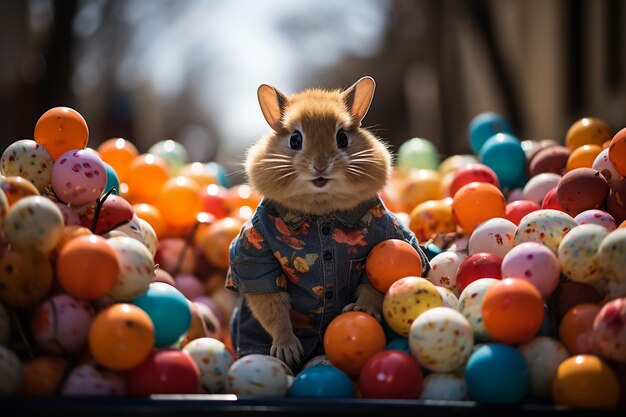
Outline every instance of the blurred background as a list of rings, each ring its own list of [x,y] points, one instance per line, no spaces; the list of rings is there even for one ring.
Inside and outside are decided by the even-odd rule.
[[[256,88],[266,82],[289,94],[308,87],[344,88],[368,73],[378,81],[373,105],[364,122],[395,149],[408,138],[425,137],[437,145],[442,157],[470,152],[466,131],[469,121],[481,111],[497,111],[507,118],[520,139],[554,139],[562,143],[569,124],[586,115],[604,119],[615,133],[626,124],[626,2],[619,0],[335,0],[322,1],[256,0],[12,0],[3,2],[0,20],[0,137],[2,149],[18,139],[32,138],[36,121],[48,108],[70,106],[82,113],[90,128],[90,148],[113,136],[129,139],[144,153],[156,141],[172,138],[183,143],[195,161],[217,161],[233,172],[239,168],[244,148],[269,130],[258,107]]]

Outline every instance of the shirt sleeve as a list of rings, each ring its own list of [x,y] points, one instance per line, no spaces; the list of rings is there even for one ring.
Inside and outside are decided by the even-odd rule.
[[[406,241],[414,247],[420,256],[422,264],[422,277],[426,277],[428,272],[431,268],[427,257],[422,249],[419,245],[419,243],[414,233],[399,220],[393,213],[388,213],[391,217],[391,223],[390,239],[398,239]]]
[[[279,262],[274,256],[268,243],[262,233],[262,224],[258,217],[254,216],[252,220],[246,222],[242,228],[237,238],[232,241],[229,249],[230,265],[226,280],[226,287],[241,294],[276,292],[285,290],[285,278]]]

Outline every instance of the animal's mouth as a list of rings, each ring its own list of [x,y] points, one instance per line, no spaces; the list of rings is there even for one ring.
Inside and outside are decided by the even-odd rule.
[[[312,180],[313,185],[319,188],[321,188],[325,186],[330,180],[330,179],[322,177],[315,178],[317,179]]]

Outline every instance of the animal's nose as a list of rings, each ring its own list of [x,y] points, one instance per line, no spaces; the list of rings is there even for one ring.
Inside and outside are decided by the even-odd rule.
[[[313,165],[314,169],[318,172],[321,173],[325,171],[329,164],[316,162]]]

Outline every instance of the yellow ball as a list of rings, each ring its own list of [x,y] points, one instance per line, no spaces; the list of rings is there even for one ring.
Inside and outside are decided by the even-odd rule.
[[[415,207],[410,214],[410,228],[416,235],[417,239],[421,242],[429,240],[434,235],[456,232],[456,224],[453,214],[450,199],[443,199],[441,200],[432,200],[424,202]]]
[[[442,177],[437,171],[424,169],[413,169],[410,173],[399,185],[398,196],[401,210],[409,213],[419,204],[429,200],[437,200],[443,198],[441,187]]]
[[[443,300],[441,296],[434,285],[426,279],[418,277],[406,277],[400,279],[392,284],[385,295],[383,303],[383,311],[384,317],[388,325],[398,334],[402,336],[407,337],[413,322],[421,313],[432,308],[443,306]]]

